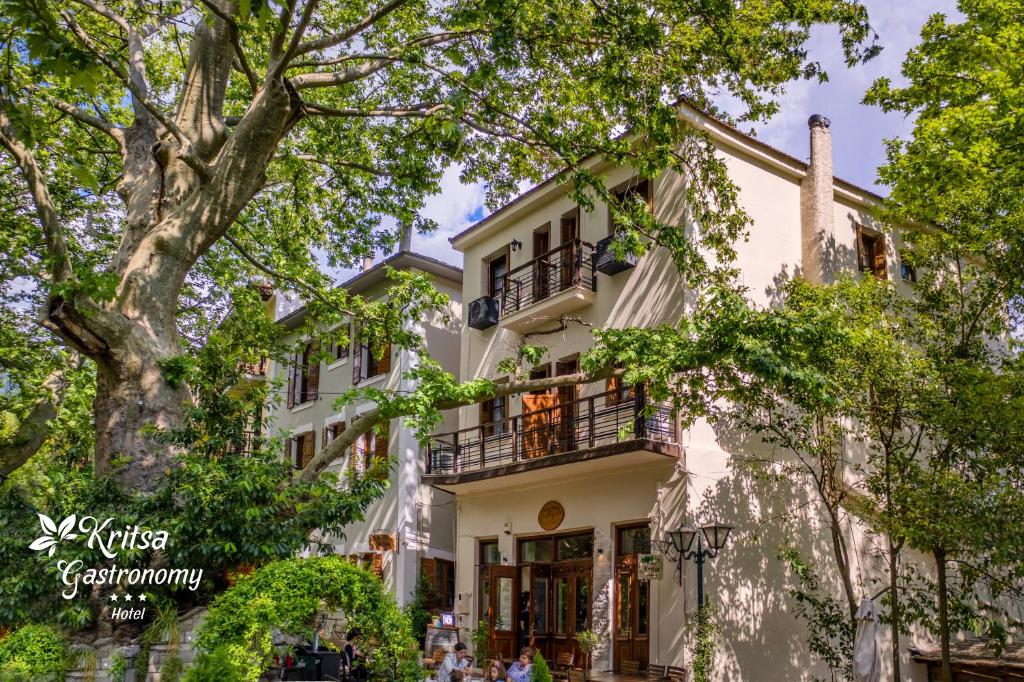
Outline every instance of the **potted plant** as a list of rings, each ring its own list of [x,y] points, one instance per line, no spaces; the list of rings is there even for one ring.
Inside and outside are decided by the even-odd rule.
[[[584,655],[584,673],[585,679],[589,679],[591,663],[591,654],[598,647],[600,640],[598,634],[591,629],[587,629],[576,634],[575,638],[580,648]]]
[[[474,651],[475,661],[478,661],[481,667],[487,659],[487,649],[490,638],[490,630],[488,621],[482,619],[470,633],[470,638],[474,646]]]

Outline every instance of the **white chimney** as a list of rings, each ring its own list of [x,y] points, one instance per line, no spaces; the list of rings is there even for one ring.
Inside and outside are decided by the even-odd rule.
[[[815,283],[826,283],[834,280],[837,260],[833,210],[833,188],[832,145],[829,119],[819,114],[814,114],[808,120],[810,143],[810,163],[801,185],[802,273],[805,278]]]
[[[363,257],[362,270],[365,271],[369,270],[374,266],[374,262],[373,253]]]
[[[407,252],[411,251],[412,228],[409,226],[404,226],[402,230],[399,249],[400,251]]]

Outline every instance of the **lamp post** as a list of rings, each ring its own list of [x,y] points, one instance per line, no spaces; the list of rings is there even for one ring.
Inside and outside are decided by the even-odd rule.
[[[706,559],[714,558],[725,545],[732,527],[717,522],[705,525],[698,529],[691,527],[682,527],[666,532],[666,540],[652,542],[671,562],[675,563],[675,577],[677,584],[682,585],[682,569],[684,561],[693,560],[697,568],[697,597],[698,609],[703,608],[704,602],[703,579],[703,566]],[[696,547],[692,548],[695,540]]]

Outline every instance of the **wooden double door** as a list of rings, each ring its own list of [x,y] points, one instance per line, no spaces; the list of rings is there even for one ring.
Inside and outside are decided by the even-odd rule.
[[[570,651],[581,665],[584,658],[574,637],[577,633],[590,628],[592,600],[592,561],[577,561],[550,563],[537,563],[521,566],[492,565],[486,567],[487,575],[483,578],[486,584],[488,605],[486,617],[490,630],[489,656],[499,655],[506,661],[516,658],[522,646],[530,645],[542,653],[547,660],[552,661],[561,653]]]
[[[578,394],[578,386],[566,386],[551,390],[545,390],[528,393],[522,396],[523,456],[527,459],[575,450],[577,425],[576,414]],[[574,375],[580,370],[577,356],[554,362],[555,376]],[[536,367],[530,374],[531,379],[551,377],[552,366]]]
[[[613,626],[613,666],[618,672],[622,661],[639,661],[643,666],[649,662],[650,602],[650,581],[639,580],[638,561],[639,555],[650,553],[650,532],[647,523],[619,527],[616,531],[616,552],[613,597],[614,601]]]

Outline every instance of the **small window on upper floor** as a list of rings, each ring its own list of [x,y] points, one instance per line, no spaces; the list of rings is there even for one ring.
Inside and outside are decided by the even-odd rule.
[[[316,357],[317,347],[315,342],[309,342],[301,352],[295,355],[289,369],[287,396],[288,408],[318,399],[319,377],[319,361]]]
[[[914,265],[908,261],[908,256],[904,253],[900,253],[900,276],[903,281],[909,283],[917,283],[917,278],[916,269]]]
[[[354,385],[371,378],[390,372],[391,368],[391,357],[392,349],[390,343],[386,344],[379,356],[375,353],[371,346],[360,338],[361,334],[358,323],[353,328],[352,336],[353,340],[353,352],[352,381]]]
[[[333,349],[333,360],[338,361],[343,360],[348,358],[350,353],[352,324],[350,322],[348,326],[347,338],[345,343],[335,343]]]
[[[612,190],[612,194],[619,206],[625,206],[635,198],[641,198],[647,205],[649,210],[653,210],[652,191],[652,184],[650,180],[635,177]],[[611,210],[609,210],[609,227],[608,231],[609,235],[614,235],[616,230],[614,217]]]
[[[503,253],[489,259],[486,263],[487,283],[487,295],[493,298],[500,300],[505,283],[505,276],[508,271],[508,257],[507,253]]]
[[[880,279],[887,279],[886,245],[884,235],[859,225],[857,225],[857,245],[858,267],[861,272],[870,272]]]

